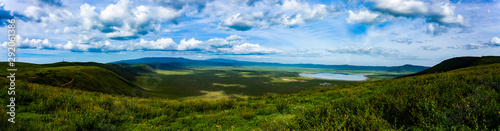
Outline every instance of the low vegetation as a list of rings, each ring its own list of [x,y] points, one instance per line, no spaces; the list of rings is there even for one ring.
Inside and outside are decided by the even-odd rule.
[[[9,118],[6,107],[0,109],[0,127],[6,130],[155,130],[308,130],[382,130],[386,129],[419,130],[487,130],[500,129],[500,96],[498,92],[500,85],[500,64],[490,64],[465,68],[446,72],[407,77],[397,79],[361,82],[322,88],[291,94],[278,94],[255,97],[238,97],[213,100],[172,100],[155,97],[146,98],[138,96],[134,97],[122,95],[98,92],[92,92],[29,82],[25,79],[19,79],[16,84],[16,119],[17,123],[11,124],[5,120]],[[225,84],[230,88],[241,88],[231,83],[226,83],[229,79],[225,81],[217,81],[219,88],[225,88],[219,84]],[[220,71],[220,76],[231,76],[240,72],[232,72]],[[8,80],[4,77],[0,80],[0,85],[7,85]],[[248,78],[258,80],[255,74],[250,73]],[[7,100],[1,100],[0,105],[8,105]],[[7,93],[1,93],[0,98],[7,98]],[[194,82],[183,81],[187,84],[194,84]],[[2,90],[6,90],[7,86],[2,86]],[[207,72],[192,72],[202,74]]]
[[[351,81],[324,80],[299,77],[296,72],[276,71],[242,70],[243,69],[223,70],[199,69],[201,70],[192,70],[174,71],[158,70],[157,73],[142,73],[135,82],[135,84],[140,86],[147,90],[149,95],[163,98],[176,99],[193,99],[204,98],[216,99],[234,97],[262,96],[266,95],[295,93],[306,90],[323,87],[320,83],[330,83],[331,86],[349,83],[354,83]]]

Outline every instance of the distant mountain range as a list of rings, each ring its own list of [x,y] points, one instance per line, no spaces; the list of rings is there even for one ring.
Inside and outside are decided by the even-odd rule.
[[[235,67],[248,66],[280,66],[291,67],[314,68],[322,68],[340,70],[348,70],[371,71],[385,71],[403,73],[413,73],[422,71],[430,67],[412,65],[394,66],[365,66],[343,65],[334,65],[312,64],[285,64],[279,63],[257,62],[242,61],[227,59],[216,59],[198,60],[194,60],[178,57],[179,58],[169,57],[148,57],[144,58],[118,61],[110,63],[114,63],[137,64],[145,64],[157,69],[171,70],[182,69],[190,67],[216,66],[231,66]]]

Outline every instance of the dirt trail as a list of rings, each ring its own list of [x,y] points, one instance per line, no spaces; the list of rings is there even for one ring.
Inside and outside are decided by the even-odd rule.
[[[60,85],[62,87],[71,83],[75,80],[74,79],[73,77],[72,80],[64,84]]]

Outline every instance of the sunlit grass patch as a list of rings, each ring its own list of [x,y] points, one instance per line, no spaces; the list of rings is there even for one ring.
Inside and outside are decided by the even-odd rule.
[[[156,72],[160,74],[171,75],[187,75],[194,74],[195,72],[194,70],[180,71],[176,71],[160,70],[156,70]]]
[[[215,86],[230,87],[234,87],[243,88],[247,88],[247,86],[246,85],[238,84],[227,84],[217,83],[213,83],[211,84]]]
[[[223,91],[199,91],[205,94],[204,95],[189,97],[184,98],[181,100],[194,100],[198,99],[209,100],[215,100],[231,98],[247,98],[249,97],[244,95],[238,94],[227,94]]]
[[[217,73],[213,75],[216,75],[214,76],[223,77],[228,77],[230,76],[226,73]]]

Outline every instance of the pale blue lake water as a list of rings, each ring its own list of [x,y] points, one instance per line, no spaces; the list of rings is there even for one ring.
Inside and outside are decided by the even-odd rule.
[[[317,72],[313,73],[300,73],[299,76],[318,79],[336,80],[356,81],[363,81],[367,79],[367,78],[365,75],[357,74],[337,73],[328,73],[320,72]]]

